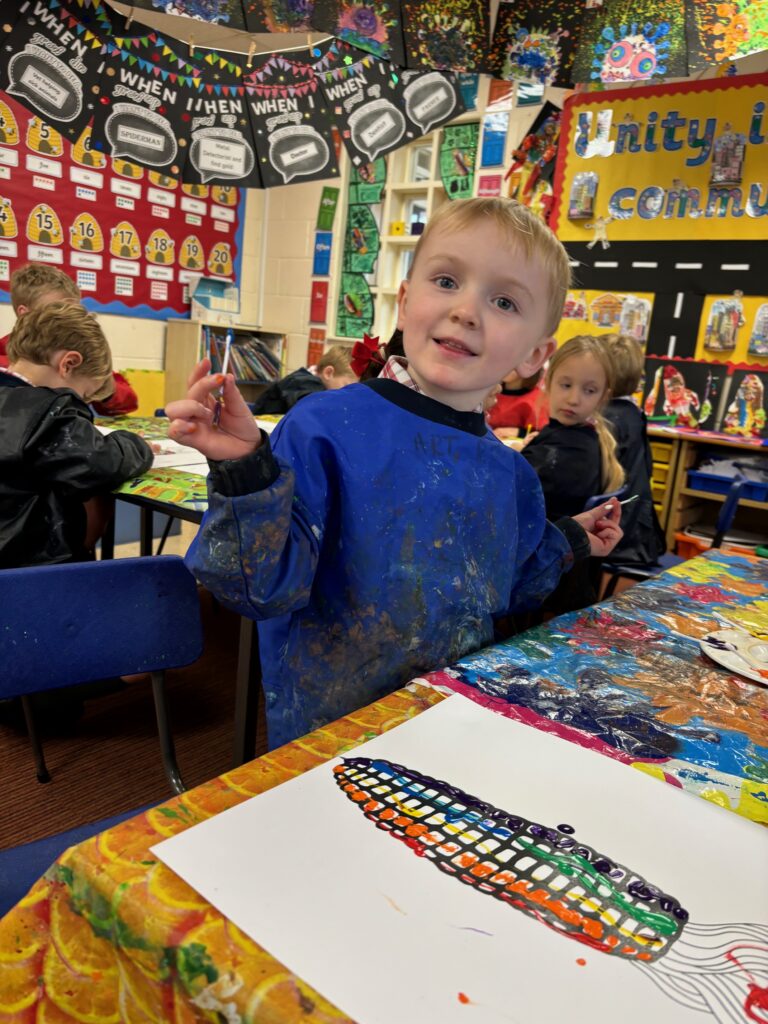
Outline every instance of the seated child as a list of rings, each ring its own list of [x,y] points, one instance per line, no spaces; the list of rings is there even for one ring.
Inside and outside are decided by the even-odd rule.
[[[167,405],[171,436],[204,452],[210,460],[209,508],[186,560],[194,574],[227,605],[258,621],[270,747],[282,744],[384,696],[412,678],[493,642],[495,620],[514,610],[536,607],[578,558],[609,553],[620,535],[617,508],[610,516],[605,506],[554,525],[545,520],[542,493],[526,461],[495,439],[485,424],[481,405],[490,388],[515,366],[523,377],[531,376],[551,352],[571,273],[567,254],[552,232],[524,206],[498,197],[443,204],[419,238],[409,278],[399,286],[397,327],[402,330],[405,358],[390,357],[379,376],[333,395],[311,395],[288,414],[269,437],[259,431],[230,375],[211,377],[205,359],[193,374],[187,398]],[[214,393],[223,387],[224,406],[218,430],[213,427]]]
[[[538,385],[544,369],[540,368],[530,378],[522,378],[514,371],[506,376],[501,384],[501,391],[495,403],[488,413],[488,424],[501,439],[515,437],[528,430],[539,431],[549,420],[547,395]]]
[[[624,470],[628,496],[636,495],[640,497],[624,507],[622,526],[624,534],[607,561],[652,564],[666,551],[666,540],[654,508],[650,482],[652,470],[652,459],[647,434],[647,418],[631,396],[637,391],[644,369],[644,356],[640,344],[629,335],[609,334],[600,337],[606,345],[614,367],[614,393],[619,396],[610,400],[603,411],[617,442],[617,458]]]
[[[300,368],[266,388],[251,405],[254,415],[265,414],[286,413],[302,398],[309,394],[326,390],[335,390],[356,382],[357,378],[351,368],[348,348],[339,345],[330,347],[318,362],[313,372],[305,368]]]
[[[11,302],[17,317],[54,302],[81,302],[80,290],[69,276],[55,267],[43,264],[30,263],[21,267],[11,275],[10,284]],[[115,416],[128,414],[135,411],[139,404],[138,397],[126,378],[113,370],[111,386],[105,389],[102,399],[93,403],[95,414]],[[9,366],[6,351],[9,335],[0,339],[0,368]]]
[[[85,503],[101,492],[109,492],[150,467],[153,453],[144,440],[126,431],[115,431],[105,436],[95,428],[89,403],[111,388],[111,357],[108,345],[97,320],[78,304],[70,302],[45,305],[18,318],[8,342],[9,369],[0,369],[0,569],[87,559],[99,532],[89,523]]]
[[[616,456],[616,442],[601,412],[612,393],[613,367],[606,348],[596,336],[579,336],[564,343],[550,360],[547,376],[550,416],[549,424],[524,447],[523,457],[535,469],[542,487],[548,518],[579,514],[590,497],[619,488],[625,476]]]
[[[616,443],[600,410],[610,398],[613,381],[613,368],[606,346],[595,336],[579,336],[564,343],[551,359],[547,375],[550,415],[550,423],[526,445],[521,454],[536,472],[543,491],[547,516],[554,519],[579,514],[590,497],[617,489],[623,484],[624,474],[616,456]],[[597,600],[600,576],[599,560],[580,566],[564,580],[544,606],[546,610],[558,614],[588,606]]]

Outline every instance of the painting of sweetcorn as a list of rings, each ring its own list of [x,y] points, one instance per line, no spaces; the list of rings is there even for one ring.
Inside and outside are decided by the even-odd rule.
[[[497,899],[542,925],[603,954],[622,959],[639,968],[673,1001],[713,1017],[720,1024],[742,1021],[768,1022],[768,927],[761,924],[701,924],[690,920],[687,909],[672,895],[638,873],[580,841],[571,825],[544,826],[493,806],[447,783],[383,759],[348,757],[332,768],[337,786],[370,821],[427,863],[486,897]]]

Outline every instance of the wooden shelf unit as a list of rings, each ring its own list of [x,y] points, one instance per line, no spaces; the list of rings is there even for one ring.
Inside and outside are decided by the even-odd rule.
[[[768,456],[766,449],[734,438],[698,436],[682,432],[673,434],[650,427],[648,431],[655,463],[656,445],[667,444],[671,447],[667,482],[659,518],[666,535],[668,550],[674,550],[676,533],[693,524],[701,522],[713,524],[726,495],[688,487],[688,472],[699,464],[704,449],[714,447],[728,449],[736,453]],[[740,499],[735,521],[736,527],[768,534],[768,502]]]
[[[234,345],[237,345],[238,337],[242,339],[257,337],[268,345],[279,358],[282,367],[284,359],[285,335],[281,330],[241,324],[231,325],[212,325],[193,320],[169,319],[166,324],[165,357],[164,361],[165,377],[165,403],[183,397],[187,390],[187,380],[203,351],[203,330],[207,326],[218,336],[223,336],[230,328],[234,334]],[[246,400],[253,400],[272,380],[247,380],[237,381]]]

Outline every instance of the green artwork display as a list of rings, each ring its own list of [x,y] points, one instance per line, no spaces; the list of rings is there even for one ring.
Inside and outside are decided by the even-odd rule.
[[[445,127],[440,152],[440,170],[442,182],[449,199],[459,199],[470,198],[473,193],[474,171],[480,126],[478,121],[474,123]]]
[[[316,226],[317,230],[332,230],[340,189],[326,185],[322,191],[321,198],[319,206]]]
[[[348,194],[349,204],[376,204],[380,203],[386,180],[386,161],[383,156],[372,162],[362,164],[357,168],[352,167]]]
[[[373,301],[367,281],[362,273],[345,272],[342,273],[336,324],[336,332],[339,337],[362,338],[363,333],[371,330],[374,312]]]
[[[351,272],[365,274],[371,273],[377,261],[380,243],[378,226],[369,206],[365,205],[349,206],[344,254],[344,269]]]

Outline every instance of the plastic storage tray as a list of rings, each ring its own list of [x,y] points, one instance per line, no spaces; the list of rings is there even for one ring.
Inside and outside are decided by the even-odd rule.
[[[689,469],[687,478],[688,488],[718,494],[727,494],[733,482],[730,478],[713,474],[706,473]],[[741,497],[750,500],[768,502],[768,482],[747,481],[741,492]]]

